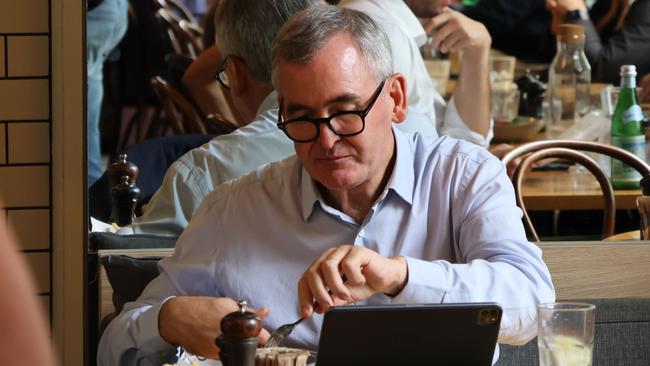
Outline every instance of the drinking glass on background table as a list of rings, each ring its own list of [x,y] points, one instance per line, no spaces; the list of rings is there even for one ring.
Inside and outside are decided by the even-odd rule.
[[[620,87],[609,85],[601,89],[600,93],[601,109],[606,117],[611,118],[614,113],[620,92]],[[639,95],[641,91],[641,87],[637,87],[637,95]]]
[[[544,303],[538,306],[538,341],[540,366],[563,366],[567,365],[578,366],[591,366],[595,328],[595,306],[587,303],[559,303]]]
[[[520,92],[517,88],[517,84],[511,83],[509,84],[501,85],[497,87],[493,85],[491,92],[491,113],[493,118],[496,123],[511,123],[518,114],[520,98]]]
[[[489,77],[493,87],[495,84],[502,83],[508,84],[513,82],[514,78],[514,74],[516,62],[516,58],[511,56],[495,56],[490,56],[489,63]]]

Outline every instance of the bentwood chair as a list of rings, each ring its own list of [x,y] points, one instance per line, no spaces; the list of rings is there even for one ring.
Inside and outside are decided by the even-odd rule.
[[[522,194],[522,187],[525,175],[536,161],[548,158],[561,158],[579,163],[589,170],[597,179],[603,192],[604,202],[604,214],[602,239],[614,234],[615,216],[615,200],[612,187],[606,174],[593,159],[579,151],[585,151],[603,154],[619,160],[638,171],[643,176],[641,183],[644,195],[648,195],[650,191],[650,166],[641,159],[625,150],[614,146],[595,142],[566,140],[549,140],[527,143],[514,149],[502,158],[502,162],[507,166],[519,158],[523,158],[514,170],[511,177],[514,185],[517,203],[523,211],[525,227],[536,242],[540,240],[534,228],[526,209]]]
[[[156,76],[150,81],[160,102],[160,121],[162,122],[159,126],[152,125],[148,134],[150,136],[160,136],[165,134],[165,130],[170,129],[176,134],[191,134],[193,133],[204,134],[208,133],[199,113],[189,100],[177,90],[160,77]]]
[[[198,25],[198,21],[191,12],[181,1],[175,0],[153,0],[154,4],[161,8],[165,9],[171,12],[180,18],[196,25]]]
[[[165,32],[175,53],[194,58],[203,50],[202,40],[201,39],[202,31],[199,32],[196,28],[189,25],[190,23],[179,18],[171,12],[162,7],[156,13],[156,18]]]

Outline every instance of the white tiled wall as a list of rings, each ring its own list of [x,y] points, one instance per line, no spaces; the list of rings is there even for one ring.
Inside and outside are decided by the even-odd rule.
[[[51,208],[51,146],[50,125],[51,121],[50,102],[50,67],[51,63],[50,42],[49,0],[22,0],[18,1],[0,1],[0,200],[4,206],[0,208],[0,223],[7,223],[14,233],[17,243],[32,271],[37,287],[36,291],[49,317],[51,305],[51,255],[52,251]]]

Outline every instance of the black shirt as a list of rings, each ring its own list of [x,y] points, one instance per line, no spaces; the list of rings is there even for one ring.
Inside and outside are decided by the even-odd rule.
[[[535,63],[550,63],[555,53],[555,41],[550,31],[551,15],[545,8],[545,0],[482,0],[474,7],[459,7],[460,11],[467,16],[484,24],[492,38],[492,47],[510,55],[514,56],[523,61]]]

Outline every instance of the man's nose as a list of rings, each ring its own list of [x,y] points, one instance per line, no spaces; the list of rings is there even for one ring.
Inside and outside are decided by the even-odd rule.
[[[336,135],[329,127],[327,123],[321,123],[319,126],[320,131],[319,132],[319,136],[317,141],[323,148],[328,149],[332,148],[335,143],[340,139],[340,136]]]

